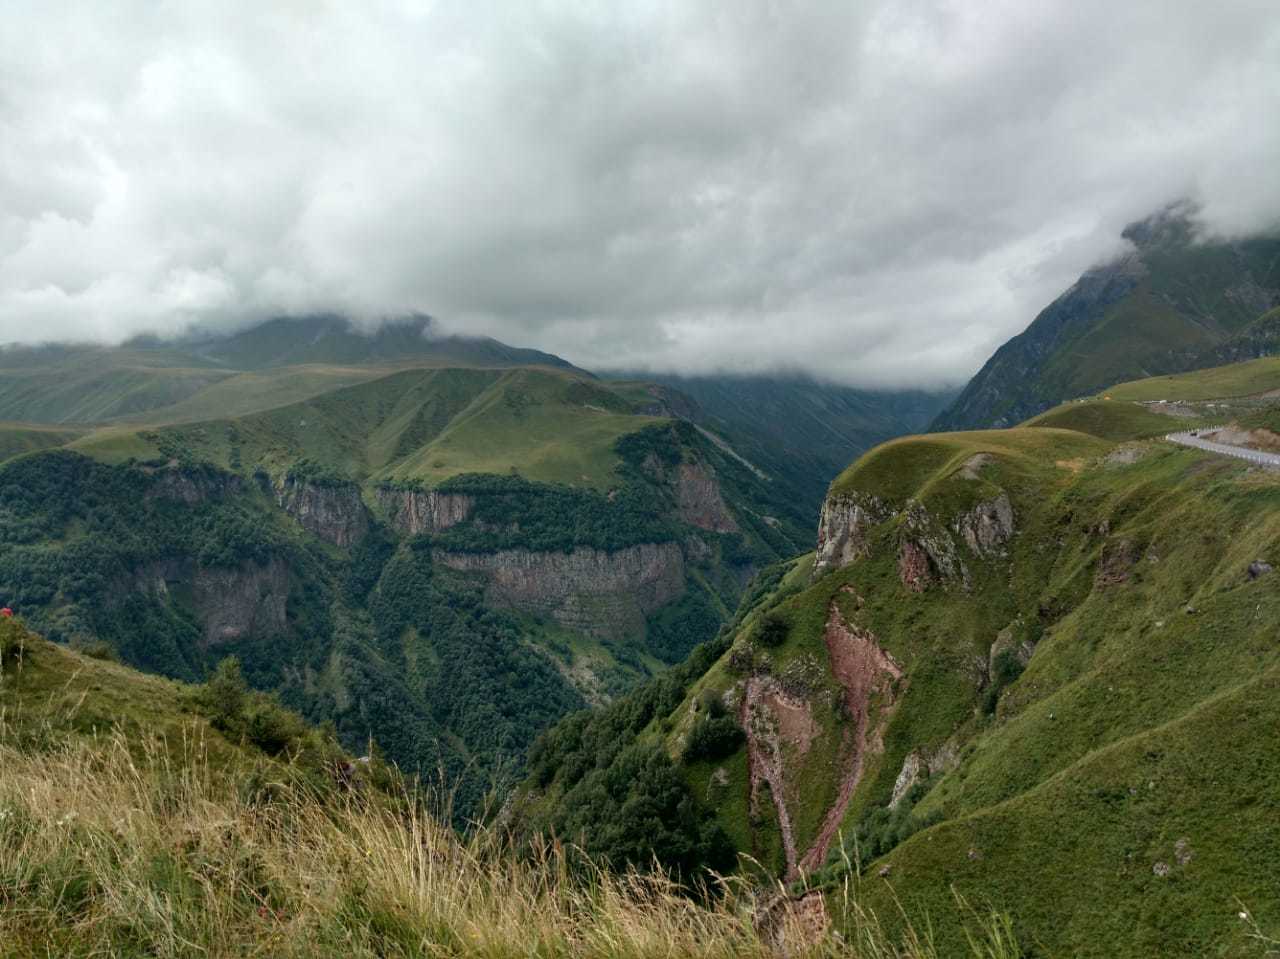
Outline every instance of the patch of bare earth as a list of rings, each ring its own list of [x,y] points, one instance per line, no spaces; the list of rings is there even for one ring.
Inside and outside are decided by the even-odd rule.
[[[755,814],[761,801],[761,785],[767,785],[778,821],[784,849],[788,878],[796,877],[798,858],[792,821],[786,802],[786,781],[782,748],[785,742],[798,755],[806,754],[818,732],[807,702],[790,697],[773,678],[768,676],[754,676],[747,679],[739,713],[739,722],[746,735],[751,809]]]
[[[883,734],[898,700],[897,682],[902,676],[902,668],[880,645],[870,632],[847,623],[833,601],[829,609],[824,639],[828,652],[832,673],[844,688],[846,710],[850,720],[843,733],[841,748],[841,764],[844,770],[835,801],[829,809],[811,846],[799,861],[800,868],[811,872],[823,864],[853,795],[862,778],[868,757],[884,752]]]

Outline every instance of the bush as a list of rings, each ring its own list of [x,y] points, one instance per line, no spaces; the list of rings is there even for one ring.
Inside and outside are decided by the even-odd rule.
[[[690,762],[700,760],[714,760],[731,754],[738,749],[744,739],[744,734],[734,719],[728,716],[712,717],[708,715],[696,723],[688,738],[684,753],[684,759]]]
[[[758,643],[767,648],[773,648],[782,645],[787,639],[789,632],[789,625],[777,612],[770,612],[763,616],[756,631],[756,638]]]

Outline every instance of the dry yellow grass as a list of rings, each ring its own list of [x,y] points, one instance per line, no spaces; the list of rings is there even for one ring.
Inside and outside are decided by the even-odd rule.
[[[252,956],[707,957],[932,957],[927,935],[908,933],[905,942],[889,943],[875,918],[859,912],[848,893],[827,900],[844,935],[808,936],[787,916],[765,938],[753,920],[771,896],[737,882],[727,883],[707,903],[688,897],[665,877],[574,871],[561,847],[549,845],[536,855],[518,855],[496,830],[479,830],[465,839],[413,803],[365,802],[357,794],[338,804],[311,799],[280,770],[279,782],[235,782],[211,766],[198,739],[143,751],[120,736],[32,749],[29,735],[18,749],[0,719],[0,954],[16,957],[62,955]],[[1007,923],[995,918],[981,927],[974,956],[1014,956]]]

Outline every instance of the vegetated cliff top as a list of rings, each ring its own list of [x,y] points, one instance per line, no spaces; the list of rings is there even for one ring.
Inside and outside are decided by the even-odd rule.
[[[848,538],[828,572],[814,576],[808,561],[771,570],[725,635],[697,654],[678,684],[656,682],[572,729],[552,731],[534,757],[532,795],[553,798],[558,808],[604,799],[586,790],[594,775],[611,782],[628,750],[655,745],[669,758],[697,804],[748,858],[742,865],[835,894],[848,882],[883,915],[896,915],[898,903],[929,910],[940,949],[964,949],[964,933],[945,910],[956,895],[1009,912],[1023,947],[1071,955],[1243,954],[1280,930],[1280,897],[1271,866],[1280,852],[1268,796],[1280,780],[1280,761],[1267,732],[1280,720],[1280,654],[1272,626],[1280,611],[1272,570],[1280,561],[1280,480],[1268,470],[1152,439],[1210,414],[1269,403],[1269,381],[1246,366],[1130,385],[1125,396],[1195,397],[1173,415],[1126,398],[1067,405],[1041,421],[1075,421],[1086,432],[1029,424],[1010,430],[941,434],[891,441],[867,453],[832,486],[833,501],[852,497],[863,509],[824,514],[824,535]]]
[[[1134,245],[1131,253],[1089,271],[1034,319],[1027,329],[1002,345],[931,427],[939,431],[1013,425],[1070,398],[1086,396],[1120,382],[1145,376],[1200,368],[1258,353],[1276,342],[1253,323],[1280,304],[1280,237],[1266,236],[1228,242],[1203,240],[1195,235],[1188,207],[1175,206],[1126,229],[1124,236]]]

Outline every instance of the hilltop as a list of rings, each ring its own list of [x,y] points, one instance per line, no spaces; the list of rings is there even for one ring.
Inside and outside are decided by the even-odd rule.
[[[1189,207],[1177,205],[1126,228],[1123,235],[1132,248],[1124,256],[1090,270],[1035,318],[1026,330],[1002,345],[930,428],[938,431],[1011,426],[1068,399],[1090,395],[1117,383],[1154,375],[1203,368],[1262,355],[1275,349],[1276,306],[1280,303],[1280,237],[1264,236],[1227,242],[1202,239],[1195,234]]]
[[[1280,657],[1271,626],[1280,612],[1270,569],[1280,561],[1280,480],[1265,470],[1153,439],[1182,426],[1267,408],[1280,365],[1264,362],[1123,385],[1008,430],[933,434],[890,441],[863,455],[830,485],[814,553],[762,572],[736,618],[682,667],[591,717],[557,726],[535,746],[521,813],[529,823],[554,826],[614,860],[634,853],[595,834],[647,788],[616,777],[641,754],[685,784],[693,810],[743,855],[746,872],[829,897],[852,883],[861,904],[888,916],[897,906],[930,911],[941,949],[962,949],[963,932],[943,914],[955,894],[1011,913],[1019,943],[1029,953],[1112,956],[1260,954],[1259,930],[1280,928],[1280,898],[1271,873],[1280,849],[1269,823],[1280,761],[1271,747]]]

